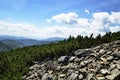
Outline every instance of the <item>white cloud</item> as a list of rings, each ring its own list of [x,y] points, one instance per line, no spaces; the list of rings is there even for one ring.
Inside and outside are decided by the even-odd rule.
[[[57,24],[52,26],[46,27],[41,27],[43,28],[37,27],[34,25],[33,25],[26,23],[13,23],[2,21],[0,21],[0,34],[7,35],[12,35],[28,37],[33,38],[40,38],[57,37],[69,37],[69,35],[76,36],[79,34],[84,35],[89,35],[93,33],[95,35],[100,34],[98,33],[102,34],[106,34],[104,33],[109,31],[113,32],[120,31],[120,12],[114,12],[110,13],[104,12],[98,12],[93,14],[91,19],[83,18],[78,17],[77,13],[76,13],[70,12],[72,13],[62,14],[64,13],[57,15],[54,16],[50,19],[48,19],[48,22],[52,20],[51,19],[55,21],[60,24],[61,23],[63,23],[72,24],[70,25],[69,26],[65,24],[62,26],[59,25],[59,27]],[[73,23],[74,21],[74,25]]]
[[[120,31],[120,26],[116,26],[114,27],[110,27],[110,31],[113,32]]]
[[[116,24],[120,24],[120,12],[112,12],[109,19],[110,19],[111,22]]]
[[[26,36],[31,36],[32,33],[38,29],[33,25],[32,25],[25,23],[12,23],[1,21],[0,22],[0,34],[13,35]]]
[[[76,13],[72,12],[68,13],[64,13],[57,15],[56,15],[51,18],[51,22],[52,20],[57,22],[58,23],[71,24],[77,23],[76,22],[76,21],[78,17],[78,15]]]
[[[84,27],[88,27],[89,25],[89,20],[85,18],[81,18],[77,19],[77,26]]]
[[[85,12],[88,14],[90,14],[89,10],[85,9]]]
[[[90,24],[90,27],[96,30],[101,31],[109,31],[109,25],[108,27],[109,21],[109,17],[110,15],[106,12],[100,12],[98,13],[94,13],[93,15],[93,19]]]

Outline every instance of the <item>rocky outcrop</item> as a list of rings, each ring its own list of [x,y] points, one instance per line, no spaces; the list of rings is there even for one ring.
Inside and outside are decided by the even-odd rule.
[[[32,66],[31,65],[29,73],[27,75],[23,76],[24,79],[31,80],[120,80],[120,41],[116,41],[111,43],[102,44],[94,48],[85,49],[81,49],[74,51],[72,55],[67,56],[61,56],[60,58],[56,59],[56,58],[52,60],[47,59],[47,60],[38,63],[34,63],[36,64]]]

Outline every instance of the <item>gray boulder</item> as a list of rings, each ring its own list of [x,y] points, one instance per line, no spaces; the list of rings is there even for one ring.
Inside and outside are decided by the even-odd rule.
[[[89,54],[89,50],[83,49],[79,50],[74,53],[75,56],[80,57],[84,57],[88,55]]]
[[[58,58],[58,63],[67,63],[69,59],[69,57],[67,56],[60,56],[62,57]]]
[[[120,52],[117,52],[113,54],[113,56],[119,59],[120,59]]]

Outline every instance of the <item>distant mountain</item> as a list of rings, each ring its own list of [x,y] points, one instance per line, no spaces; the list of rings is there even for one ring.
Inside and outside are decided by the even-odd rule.
[[[0,52],[5,51],[6,51],[17,48],[22,48],[24,45],[20,43],[15,40],[11,40],[5,39],[7,40],[1,40],[0,43]]]
[[[40,44],[38,40],[30,39],[18,39],[20,40],[16,40],[21,43],[25,46],[26,46],[39,45]]]
[[[62,37],[52,37],[44,40],[45,41],[60,41],[66,39]]]
[[[16,40],[21,43],[25,46],[29,46],[38,45],[47,44],[55,41],[50,41],[40,40],[42,41],[31,39],[19,39],[21,40]]]
[[[0,52],[3,51],[5,51],[17,48],[21,48],[25,46],[30,46],[37,45],[48,44],[48,43],[60,41],[66,39],[64,38],[58,37],[54,37],[39,41],[39,40],[32,39],[28,39],[23,37],[12,36],[6,35],[0,35]]]
[[[4,44],[13,49],[16,48],[20,48],[24,46],[23,44],[15,40],[5,39],[7,40],[1,40],[0,42],[4,43]]]
[[[4,35],[0,35],[0,40],[4,40],[8,39],[12,40],[23,39],[27,39],[23,37],[14,36]]]

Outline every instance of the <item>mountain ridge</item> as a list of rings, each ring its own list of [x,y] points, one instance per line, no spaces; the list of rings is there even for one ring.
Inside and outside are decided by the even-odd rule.
[[[4,35],[0,35],[0,42],[3,42],[0,44],[5,46],[0,46],[1,50],[0,48],[0,52],[7,51],[12,49],[25,47],[28,46],[38,45],[47,44],[52,42],[56,42],[59,41],[64,40],[64,38],[56,37],[54,37],[42,40],[30,39],[24,37],[14,36]]]

